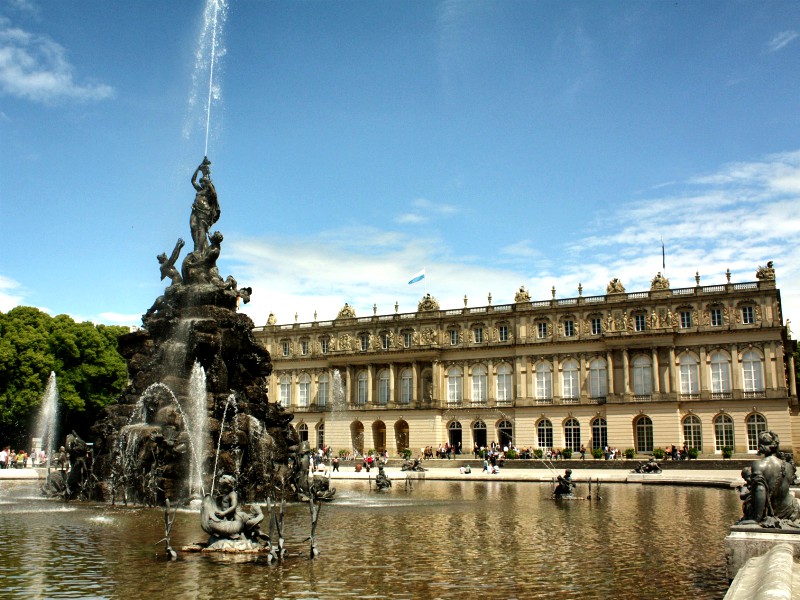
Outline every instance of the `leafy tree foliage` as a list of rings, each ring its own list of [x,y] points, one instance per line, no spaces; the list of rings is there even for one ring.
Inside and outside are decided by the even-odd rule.
[[[0,313],[0,438],[0,442],[23,446],[29,445],[30,429],[37,415],[51,371],[55,372],[59,397],[59,435],[64,435],[73,429],[82,436],[86,436],[100,409],[117,398],[126,385],[127,379],[125,360],[117,353],[117,337],[127,332],[127,328],[118,326],[95,325],[89,322],[77,323],[65,315],[52,317],[33,307],[17,307],[6,313]]]

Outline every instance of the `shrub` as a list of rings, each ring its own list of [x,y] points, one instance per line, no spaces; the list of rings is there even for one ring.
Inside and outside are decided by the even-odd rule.
[[[405,448],[401,450],[401,455],[403,459],[408,460],[411,458],[412,454],[412,450],[408,448]]]
[[[699,450],[695,448],[689,448],[688,453],[688,458],[691,459],[697,459],[699,454]]]
[[[590,451],[594,459],[599,459],[603,458],[603,450],[600,448],[594,448]]]
[[[726,446],[721,449],[723,459],[729,459],[732,457],[733,453],[733,448],[728,446]]]
[[[655,448],[653,451],[653,457],[657,459],[658,460],[662,460],[665,458],[666,454],[665,450],[661,448]]]
[[[506,452],[505,453],[505,457],[508,459],[514,459],[518,458],[518,452],[512,449],[510,449]]]
[[[343,448],[342,448],[338,450],[338,455],[340,458],[344,458],[347,454],[347,450]]]
[[[624,454],[626,459],[633,459],[635,455],[635,451],[633,448],[629,448],[625,450]]]
[[[533,457],[536,459],[542,459],[543,457],[543,451],[541,448],[537,448],[533,450]]]
[[[562,450],[562,455],[564,459],[569,459],[572,457],[573,451],[571,448],[566,448]]]

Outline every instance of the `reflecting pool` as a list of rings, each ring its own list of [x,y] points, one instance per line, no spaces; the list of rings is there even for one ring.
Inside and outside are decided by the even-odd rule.
[[[287,547],[295,555],[281,565],[270,565],[260,558],[211,554],[182,554],[179,562],[171,563],[155,558],[163,550],[164,510],[55,502],[40,498],[33,483],[0,481],[0,598],[305,598],[482,598],[721,598],[727,589],[723,541],[730,525],[740,516],[740,501],[733,490],[662,486],[602,485],[602,501],[551,501],[549,483],[416,481],[409,490],[398,480],[390,491],[371,492],[366,481],[337,481],[337,499],[322,506],[317,534],[321,557],[308,561],[309,507],[299,504],[287,506]],[[179,511],[173,528],[172,547],[206,539],[196,513]],[[579,484],[578,495],[587,495],[586,484]]]

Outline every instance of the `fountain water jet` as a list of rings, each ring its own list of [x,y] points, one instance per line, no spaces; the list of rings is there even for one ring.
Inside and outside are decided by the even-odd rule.
[[[58,393],[55,372],[51,372],[48,381],[36,423],[35,430],[36,437],[40,440],[40,449],[43,449],[46,453],[47,479],[49,484],[50,467],[52,454],[55,447],[56,431],[58,416]]]

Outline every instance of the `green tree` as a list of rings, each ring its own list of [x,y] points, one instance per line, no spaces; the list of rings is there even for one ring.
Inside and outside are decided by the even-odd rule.
[[[28,446],[30,430],[40,406],[50,373],[55,371],[59,396],[60,436],[73,429],[84,437],[88,435],[88,431],[102,407],[116,399],[123,389],[127,380],[125,363],[117,350],[117,337],[128,330],[123,327],[76,323],[66,315],[51,317],[35,308],[17,307],[5,314],[0,313],[0,431],[4,432],[1,442]]]

